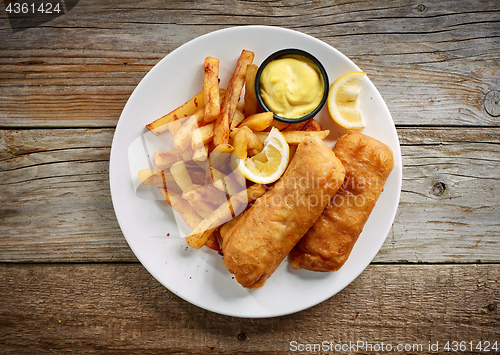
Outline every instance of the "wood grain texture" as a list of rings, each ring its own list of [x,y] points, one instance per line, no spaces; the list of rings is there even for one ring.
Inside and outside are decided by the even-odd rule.
[[[397,124],[411,125],[420,124],[434,125],[438,124],[496,126],[500,120],[488,114],[483,107],[486,93],[500,88],[500,47],[497,42],[500,35],[500,5],[498,1],[444,1],[420,4],[413,1],[291,1],[286,3],[274,1],[180,1],[164,3],[152,0],[142,1],[80,1],[70,12],[38,27],[13,32],[3,12],[0,19],[0,101],[0,125],[4,127],[114,127],[130,94],[143,76],[163,57],[187,41],[212,31],[233,26],[254,24],[286,27],[312,35],[335,47],[348,56],[368,74],[386,101]]]
[[[495,0],[450,0],[427,2],[404,0],[300,0],[216,0],[143,1],[81,0],[70,12],[35,27],[13,30],[1,4],[0,9],[0,290],[0,354],[84,353],[153,354],[288,354],[291,340],[303,344],[358,342],[422,345],[404,353],[430,354],[427,344],[439,342],[441,351],[446,341],[500,341],[499,289],[500,263],[500,122],[498,97],[500,90],[500,2]],[[249,24],[279,26],[309,34],[340,50],[368,74],[386,101],[396,124],[403,157],[403,186],[397,216],[388,237],[373,263],[345,290],[315,307],[292,315],[269,319],[240,319],[214,314],[187,303],[163,287],[136,260],[118,226],[110,197],[108,173],[110,148],[115,126],[125,104],[137,84],[160,59],[188,41],[215,30]]]
[[[8,246],[2,260],[32,261],[91,260],[103,252],[109,255],[110,260],[135,260],[122,234],[115,217],[109,190],[109,156],[113,130],[108,129],[52,130],[39,130],[3,131],[0,135],[1,152],[0,159],[2,183],[0,195],[2,199],[0,217],[2,228],[0,240],[3,246]]]
[[[375,260],[380,261],[396,260],[416,262],[473,262],[498,261],[497,257],[500,244],[500,203],[498,197],[500,193],[499,174],[500,160],[499,129],[419,128],[398,128],[403,164],[403,180],[401,197],[395,222],[383,247]],[[477,253],[478,249],[486,251]]]
[[[0,219],[2,226],[0,233],[0,261],[136,261],[117,224],[109,192],[108,161],[113,129],[30,129],[30,130],[0,130],[0,171],[1,191]],[[398,128],[403,158],[403,186],[398,212],[392,229],[382,249],[376,258],[375,262],[499,262],[500,210],[498,198],[500,191],[498,168],[500,164],[500,129],[496,128]]]
[[[499,265],[460,266],[438,265],[387,265],[369,266],[361,276],[339,294],[310,309],[294,314],[277,318],[263,319],[234,318],[211,313],[185,302],[162,286],[139,264],[54,264],[36,265],[0,264],[0,292],[3,298],[0,308],[0,348],[3,354],[32,354],[73,352],[82,353],[112,352],[126,355],[137,350],[142,354],[188,353],[199,354],[218,353],[229,354],[242,353],[286,354],[290,352],[290,342],[307,343],[343,343],[362,341],[391,344],[395,347],[399,343],[422,344],[425,350],[429,342],[439,341],[442,347],[446,341],[472,341],[500,340],[500,312]],[[431,353],[426,351],[413,351],[419,354]]]

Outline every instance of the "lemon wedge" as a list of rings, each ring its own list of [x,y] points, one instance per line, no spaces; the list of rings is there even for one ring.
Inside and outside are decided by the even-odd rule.
[[[265,141],[263,150],[259,153],[251,157],[244,159],[240,159],[238,167],[245,177],[249,180],[255,183],[266,184],[271,183],[279,179],[286,169],[289,157],[289,147],[282,133],[277,129],[273,127]]]
[[[333,120],[342,127],[349,129],[360,129],[366,127],[359,107],[358,95],[361,89],[361,81],[367,75],[363,72],[357,71],[352,71],[340,77],[331,85],[328,96],[327,103],[328,111]]]

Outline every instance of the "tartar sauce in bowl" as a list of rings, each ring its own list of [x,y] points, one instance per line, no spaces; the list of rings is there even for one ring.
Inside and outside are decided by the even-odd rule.
[[[296,49],[285,49],[277,52],[267,58],[260,67],[256,77],[256,92],[259,103],[264,110],[273,112],[276,119],[287,122],[299,122],[311,118],[321,109],[325,102],[328,94],[328,77],[323,67],[315,57],[304,51]]]

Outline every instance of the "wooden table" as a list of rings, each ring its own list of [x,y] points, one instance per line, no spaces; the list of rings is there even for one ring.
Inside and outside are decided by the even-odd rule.
[[[403,344],[410,353],[438,353],[428,347],[437,343],[441,354],[446,346],[466,346],[464,353],[484,353],[476,346],[500,341],[500,205],[500,2],[494,0],[422,2],[404,1],[171,1],[63,1],[65,13],[44,23],[9,20],[3,7],[0,16],[0,199],[0,354],[82,353],[264,353],[271,354],[295,352],[325,342],[344,347],[342,353],[355,353],[349,343],[366,342],[375,349],[358,348],[361,353],[381,353],[382,346]],[[135,258],[119,228],[111,202],[108,177],[109,152],[115,126],[129,95],[147,72],[165,55],[189,40],[214,30],[248,24],[262,24],[291,28],[319,38],[347,55],[367,73],[383,96],[396,122],[403,158],[403,185],[397,217],[381,251],[364,273],[339,294],[310,309],[286,316],[266,319],[240,319],[214,314],[183,301],[156,281]]]

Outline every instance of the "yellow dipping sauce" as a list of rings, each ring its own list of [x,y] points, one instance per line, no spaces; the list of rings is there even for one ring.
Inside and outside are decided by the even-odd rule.
[[[313,111],[321,103],[324,93],[324,84],[322,76],[317,67],[311,60],[299,55],[291,55],[272,60],[263,70],[260,79],[261,95],[267,107],[276,114],[282,117],[291,119],[301,117]]]

